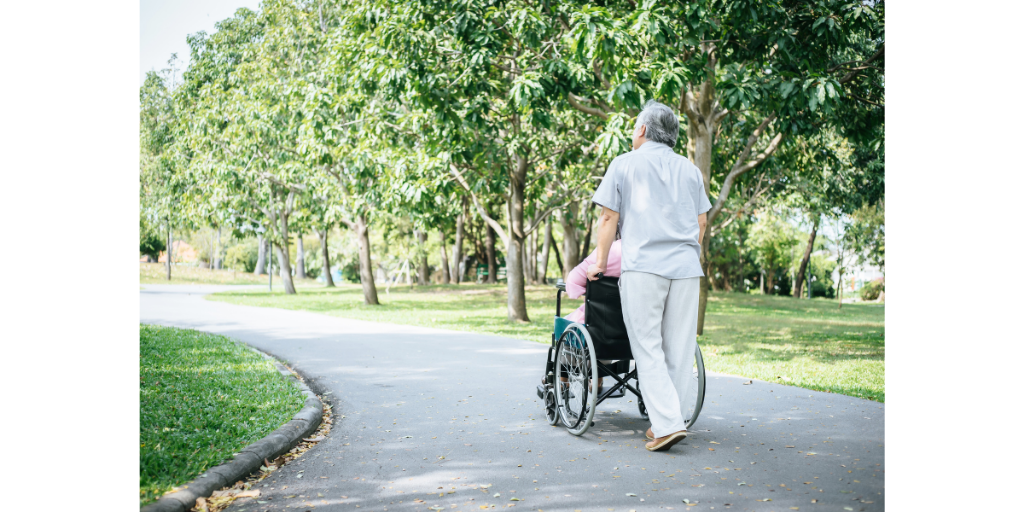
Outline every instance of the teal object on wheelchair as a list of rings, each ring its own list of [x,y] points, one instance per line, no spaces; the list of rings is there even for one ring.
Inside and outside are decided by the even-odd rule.
[[[557,342],[566,328],[574,322],[562,317],[556,316],[554,319],[554,336],[553,341]],[[582,348],[581,340],[571,339],[568,344],[577,350]]]

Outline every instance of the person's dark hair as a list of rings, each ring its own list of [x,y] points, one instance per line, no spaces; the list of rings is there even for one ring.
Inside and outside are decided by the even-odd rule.
[[[679,120],[672,110],[667,106],[652,99],[647,101],[636,119],[635,127],[642,125],[646,126],[645,139],[665,144],[670,147],[674,147],[678,137],[679,129]]]

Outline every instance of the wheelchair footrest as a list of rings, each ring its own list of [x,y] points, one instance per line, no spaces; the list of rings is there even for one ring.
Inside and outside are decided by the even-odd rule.
[[[543,399],[546,391],[546,386],[542,384],[537,386],[537,396],[541,399]]]

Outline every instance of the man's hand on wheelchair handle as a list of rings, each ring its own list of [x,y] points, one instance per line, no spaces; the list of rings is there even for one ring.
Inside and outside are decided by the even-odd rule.
[[[605,270],[604,268],[599,266],[596,264],[591,264],[587,271],[587,279],[591,281],[595,281],[600,278],[599,274],[603,274]]]

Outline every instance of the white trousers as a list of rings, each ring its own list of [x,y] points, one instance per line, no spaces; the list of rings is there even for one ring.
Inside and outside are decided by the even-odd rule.
[[[686,399],[690,392],[696,347],[696,333],[699,295],[699,278],[669,279],[649,273],[627,271],[622,273],[619,282],[623,313],[645,405],[649,415],[655,437],[663,437],[686,428],[684,414],[687,409]]]

